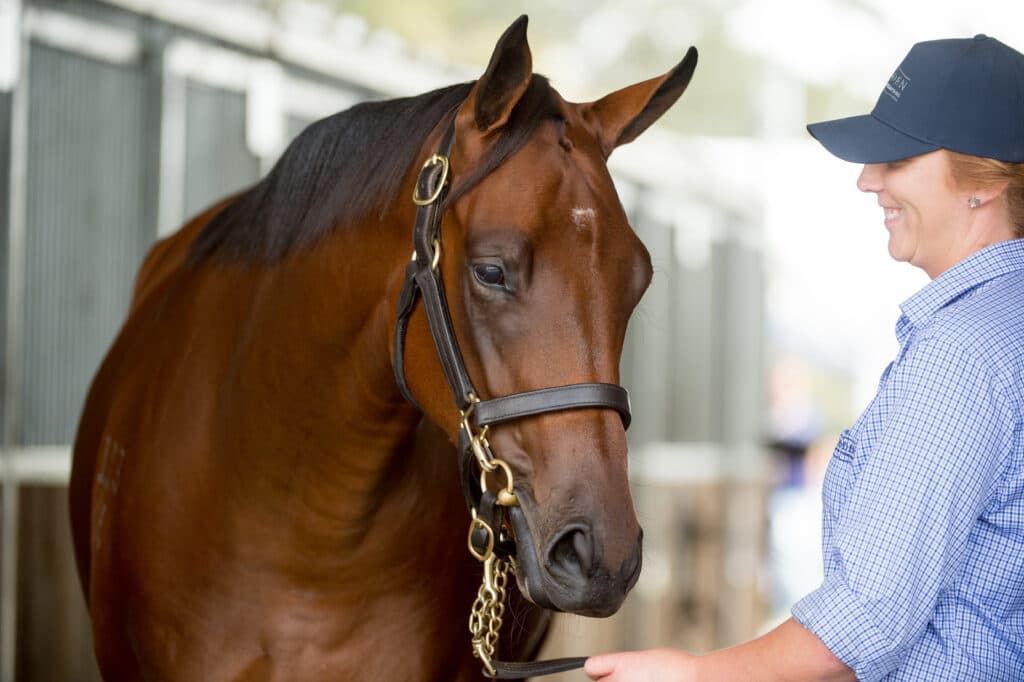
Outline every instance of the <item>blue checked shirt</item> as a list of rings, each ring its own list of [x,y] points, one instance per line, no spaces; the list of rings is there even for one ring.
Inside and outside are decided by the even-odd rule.
[[[987,682],[1024,680],[1024,363],[1024,239],[990,245],[945,272],[904,303],[896,329],[900,347],[897,358],[884,370],[876,396],[855,424],[841,435],[823,484],[823,546],[825,577],[823,584],[795,605],[792,614],[863,680],[975,680]]]

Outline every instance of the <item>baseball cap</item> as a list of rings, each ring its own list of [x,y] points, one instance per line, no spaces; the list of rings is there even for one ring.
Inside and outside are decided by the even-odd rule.
[[[826,149],[839,158],[856,163],[880,163],[900,160],[943,148],[962,153],[1010,162],[1024,162],[1024,55],[993,38],[980,33],[972,38],[935,40],[915,44],[886,84],[870,114],[810,124],[806,128]]]

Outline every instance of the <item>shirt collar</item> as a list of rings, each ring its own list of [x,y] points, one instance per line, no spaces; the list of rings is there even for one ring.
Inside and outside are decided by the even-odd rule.
[[[1024,269],[1024,239],[1013,239],[991,245],[976,252],[943,273],[901,304],[903,314],[897,324],[897,337],[901,340],[911,327],[916,327],[931,318],[934,313],[961,295],[985,282],[1008,273]]]

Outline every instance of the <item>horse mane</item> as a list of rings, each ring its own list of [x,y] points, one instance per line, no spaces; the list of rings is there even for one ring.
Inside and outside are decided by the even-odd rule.
[[[431,130],[465,100],[473,86],[472,82],[450,86],[413,97],[362,103],[311,124],[292,141],[270,172],[261,180],[238,196],[206,224],[191,246],[187,262],[194,266],[209,260],[272,264],[299,249],[312,246],[337,227],[376,215],[381,220],[392,201],[406,199],[398,196],[400,185]],[[548,79],[536,74],[483,161],[450,192],[446,204],[456,200],[522,147],[544,121],[562,119]]]

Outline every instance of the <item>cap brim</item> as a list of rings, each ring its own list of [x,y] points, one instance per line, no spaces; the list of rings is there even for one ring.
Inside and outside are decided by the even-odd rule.
[[[918,140],[897,130],[869,114],[811,124],[807,126],[807,131],[830,152],[841,159],[856,163],[882,163],[900,160],[937,150],[940,146]]]

